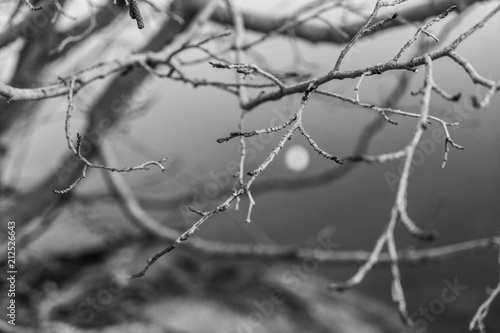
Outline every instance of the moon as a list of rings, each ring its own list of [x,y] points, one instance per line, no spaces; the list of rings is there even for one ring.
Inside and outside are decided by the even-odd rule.
[[[296,172],[302,172],[308,167],[310,158],[309,153],[303,146],[299,145],[293,145],[286,150],[285,157],[285,166],[290,170]]]

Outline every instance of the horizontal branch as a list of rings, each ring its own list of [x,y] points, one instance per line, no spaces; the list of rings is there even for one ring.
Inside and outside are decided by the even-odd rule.
[[[327,24],[320,24],[309,21],[297,26],[293,27],[292,31],[295,36],[311,42],[326,42],[342,44],[345,43],[357,33],[363,25],[364,21],[338,26],[337,29],[333,29]],[[408,22],[419,22],[424,20],[429,17],[439,15],[448,8],[455,5],[462,9],[480,1],[480,0],[435,0],[431,2],[425,1],[414,2],[414,5],[408,6],[398,13],[405,20],[396,20],[380,28],[385,29],[402,25]],[[287,17],[279,17],[275,13],[269,14],[246,11],[242,13],[246,29],[256,31],[254,32],[268,33],[277,30],[285,24],[291,18]],[[230,15],[225,10],[218,10],[212,17],[212,21],[225,25],[233,23]],[[202,0],[192,1],[195,5],[203,2]]]
[[[314,260],[323,264],[340,265],[357,265],[365,263],[371,255],[371,251],[339,251],[332,249],[304,248],[299,248],[295,246],[286,246],[231,244],[230,243],[206,241],[199,238],[194,238],[189,242],[185,243],[184,249],[197,252],[200,255],[208,257],[221,257],[235,259],[283,260],[299,260],[303,259]],[[476,251],[487,250],[492,252],[499,247],[498,242],[495,237],[490,237],[442,246],[418,250],[412,249],[402,250],[398,251],[399,265],[412,265],[423,264],[434,261],[447,259],[470,252]],[[375,265],[387,265],[392,263],[389,253],[382,251]]]
[[[290,86],[281,86],[278,90],[261,94],[240,106],[248,111],[265,102],[276,100],[288,95],[304,92],[311,84],[321,85],[329,81],[360,77],[367,72],[378,74],[393,70],[409,70],[414,71],[416,67],[422,66],[425,62],[425,55],[401,62],[390,61],[364,68],[344,71],[331,71],[321,76]],[[145,63],[152,67],[166,62],[173,50],[168,48],[157,52],[150,52],[130,55],[123,58],[101,63],[87,69],[74,73],[71,77],[76,78],[74,89],[75,93],[83,87],[96,80],[104,78],[114,73],[125,71]],[[0,95],[5,97],[8,101],[25,100],[38,100],[68,94],[70,77],[52,85],[33,89],[15,88],[0,81]],[[479,28],[498,11],[498,7],[476,25],[460,36],[453,43],[441,50],[428,54],[432,60],[438,59],[445,56],[449,56],[451,52],[455,50],[462,41]]]

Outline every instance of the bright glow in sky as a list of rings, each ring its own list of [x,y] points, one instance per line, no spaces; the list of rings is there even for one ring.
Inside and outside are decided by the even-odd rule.
[[[308,167],[310,158],[309,157],[309,153],[306,148],[300,145],[294,145],[287,149],[285,156],[285,166],[290,170],[297,172],[304,171]]]

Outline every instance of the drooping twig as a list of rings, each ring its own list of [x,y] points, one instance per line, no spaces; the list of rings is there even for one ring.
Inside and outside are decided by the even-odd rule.
[[[321,149],[313,139],[306,131],[303,126],[304,125],[300,125],[298,128],[301,134],[305,137],[316,152],[322,156],[330,160],[332,160],[338,164],[343,164],[343,160],[339,158],[339,157],[332,154],[328,153]]]
[[[424,93],[421,102],[421,117],[412,140],[405,150],[407,150],[406,157],[401,176],[397,194],[396,204],[401,220],[411,234],[417,237],[425,240],[429,240],[433,239],[434,235],[428,232],[420,230],[409,218],[406,211],[408,180],[410,173],[413,156],[417,148],[424,131],[427,127],[427,121],[432,89],[432,61],[430,57],[426,56],[426,71],[424,81]]]
[[[426,60],[426,73],[424,81],[424,93],[421,103],[421,116],[412,140],[406,147],[405,161],[399,183],[395,203],[392,209],[390,220],[385,230],[378,239],[374,248],[369,258],[350,279],[342,283],[332,283],[329,288],[340,291],[353,287],[362,282],[365,277],[379,260],[383,248],[386,243],[389,250],[389,255],[391,262],[391,270],[393,277],[393,300],[398,303],[399,312],[406,323],[412,323],[408,315],[406,309],[406,303],[400,278],[399,267],[399,262],[393,236],[394,228],[399,219],[407,228],[410,233],[420,238],[429,239],[433,234],[422,231],[408,218],[402,218],[403,215],[407,217],[406,206],[408,182],[408,178],[410,174],[411,164],[416,148],[426,126],[426,121],[429,110],[429,105],[432,88],[432,60],[427,55]]]
[[[484,108],[488,106],[492,97],[500,85],[500,81],[499,84],[492,80],[480,76],[470,63],[461,56],[455,51],[451,51],[448,56],[462,67],[469,75],[474,84],[480,84],[489,88],[487,93],[482,100],[478,97],[474,95],[472,98],[473,105],[478,108]]]
[[[70,80],[68,96],[68,104],[65,121],[65,135],[68,147],[74,154],[84,165],[80,177],[65,189],[53,191],[57,194],[65,194],[72,190],[86,175],[86,171],[87,167],[92,168],[99,168],[114,172],[127,172],[139,170],[149,170],[148,166],[155,165],[164,173],[167,171],[161,163],[165,162],[168,158],[163,158],[157,161],[149,161],[139,165],[130,167],[124,167],[120,168],[106,165],[101,165],[93,163],[83,156],[81,152],[81,147],[83,143],[83,137],[77,132],[77,145],[75,146],[71,138],[70,127],[70,121],[74,107],[74,96],[75,92],[74,89],[77,79],[75,76]]]
[[[133,192],[127,184],[120,173],[114,172],[106,172],[105,170],[104,175],[105,179],[107,180],[112,192],[115,194],[118,201],[131,222],[141,230],[153,236],[172,241],[177,237],[178,232],[160,223],[149,215],[142,209]],[[116,157],[108,143],[103,143],[100,153],[101,158],[106,166],[116,164]]]
[[[469,330],[473,331],[476,327],[482,332],[480,333],[485,333],[486,331],[484,320],[488,314],[490,307],[493,302],[500,294],[500,271],[499,269],[498,283],[496,287],[491,291],[489,296],[481,305],[478,309],[471,322],[469,326]],[[500,269],[500,237],[496,236],[495,241],[498,247],[498,265]]]

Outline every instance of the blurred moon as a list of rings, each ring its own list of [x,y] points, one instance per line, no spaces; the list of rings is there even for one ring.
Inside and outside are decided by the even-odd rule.
[[[285,157],[285,164],[287,168],[291,170],[296,172],[300,172],[306,169],[309,164],[309,153],[303,146],[299,145],[293,145],[286,150]]]

